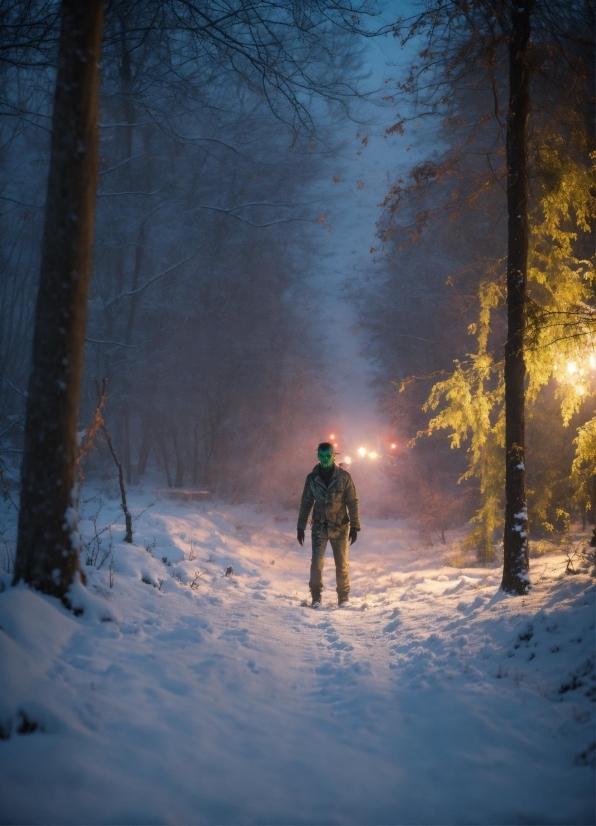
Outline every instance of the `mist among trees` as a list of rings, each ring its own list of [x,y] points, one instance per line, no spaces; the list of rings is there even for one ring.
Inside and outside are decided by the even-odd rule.
[[[593,522],[595,502],[593,432],[593,178],[592,12],[585,4],[527,3],[518,11],[505,4],[431,4],[412,14],[387,6],[223,4],[172,3],[108,3],[101,28],[101,88],[92,274],[88,291],[83,383],[70,394],[81,432],[90,425],[97,402],[97,381],[107,380],[103,414],[127,486],[149,479],[165,487],[202,489],[232,500],[291,502],[296,493],[292,465],[310,454],[313,430],[327,429],[329,405],[324,317],[312,287],[326,217],[312,193],[345,147],[345,124],[357,121],[365,100],[400,155],[379,211],[370,264],[349,286],[371,370],[366,380],[389,430],[408,448],[386,470],[393,489],[391,513],[418,518],[423,534],[445,538],[445,530],[473,520],[466,542],[482,563],[496,559],[505,519],[518,544],[507,557],[520,576],[506,588],[523,592],[528,565],[527,537],[563,534],[574,519]],[[43,236],[57,238],[45,203],[61,20],[54,3],[5,4],[2,21],[2,260],[0,425],[3,475],[15,483],[24,449],[25,413],[39,271],[44,266]],[[411,68],[375,89],[368,83],[367,38],[392,36],[414,55]],[[91,477],[116,473],[107,446],[100,439],[82,463]],[[46,402],[35,401],[28,416],[36,439],[47,416]],[[68,461],[74,480],[75,427],[69,423]],[[39,352],[49,365],[56,347],[40,338]],[[408,169],[404,149],[413,143],[421,160]],[[64,483],[58,511],[68,506],[72,483]],[[515,127],[522,81],[526,111]],[[516,222],[523,211],[527,226],[515,241]],[[518,161],[527,180],[516,195]],[[524,270],[519,296],[512,273]]]
[[[100,823],[593,824],[595,797],[596,358],[594,0],[0,0],[0,762],[2,823]]]
[[[512,514],[522,513],[524,525],[510,526],[509,533],[540,537],[565,534],[573,520],[593,523],[596,504],[594,429],[594,186],[593,11],[581,4],[529,3],[516,10],[504,4],[433,4],[401,29],[404,40],[427,37],[409,72],[396,86],[394,100],[398,108],[415,101],[414,113],[407,109],[386,130],[412,142],[420,125],[430,128],[429,155],[392,184],[383,204],[374,253],[382,275],[355,289],[378,368],[381,396],[403,438],[416,438],[410,462],[396,467],[397,482],[423,523],[441,533],[467,510],[473,525],[466,542],[481,562],[494,561],[503,532],[503,512],[506,498],[505,453],[527,478],[528,496],[510,493]],[[522,47],[515,40],[516,16],[527,15],[525,41],[526,122],[523,149],[510,127],[511,112],[518,109],[512,65]],[[507,401],[507,346],[524,361],[515,402]],[[521,173],[512,171],[511,158],[521,151],[527,180],[523,206],[512,206],[511,191]],[[506,416],[521,429],[506,448]],[[525,209],[529,220],[524,239],[513,235]],[[523,295],[512,300],[512,293],[523,280]],[[518,313],[516,333],[512,333],[512,313]],[[512,280],[506,281],[508,248]],[[524,448],[524,414],[527,422],[526,455]],[[447,493],[458,479],[459,493]],[[513,263],[512,248],[524,265]]]

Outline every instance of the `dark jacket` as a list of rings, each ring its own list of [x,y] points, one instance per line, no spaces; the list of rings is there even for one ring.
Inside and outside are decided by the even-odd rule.
[[[327,487],[319,475],[320,466],[318,463],[311,473],[307,475],[301,502],[297,527],[304,530],[307,524],[310,513],[314,504],[313,517],[313,529],[326,529],[329,535],[336,535],[348,526],[360,531],[360,525],[358,500],[354,483],[350,474],[340,466],[334,466],[334,471]]]

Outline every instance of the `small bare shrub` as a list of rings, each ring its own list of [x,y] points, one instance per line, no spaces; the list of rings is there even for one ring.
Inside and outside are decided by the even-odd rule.
[[[5,573],[12,574],[14,571],[15,553],[9,540],[5,540],[3,543],[4,547],[0,549],[0,566]]]
[[[193,561],[195,560],[197,555],[196,550],[196,544],[194,538],[191,537],[190,542],[190,546],[188,555],[188,559],[189,561]]]
[[[565,573],[570,575],[590,572],[592,576],[596,576],[596,548],[586,543],[584,540],[570,546],[566,550],[566,557],[565,562],[566,564]]]
[[[190,588],[193,590],[197,589],[199,586],[201,578],[204,576],[204,572],[199,570],[194,571],[194,577],[190,584]]]
[[[113,561],[113,539],[111,530],[111,526],[108,526],[109,534],[108,546],[107,549],[103,550],[101,555],[101,559],[97,565],[98,571],[108,559],[111,559],[110,563],[110,567]]]

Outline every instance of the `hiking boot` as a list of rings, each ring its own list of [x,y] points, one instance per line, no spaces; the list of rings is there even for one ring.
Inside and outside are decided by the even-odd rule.
[[[321,592],[311,592],[312,596],[312,600],[311,607],[314,608],[320,608],[322,604],[321,596]]]
[[[338,607],[340,608],[344,608],[349,606],[349,598],[347,595],[338,598]]]

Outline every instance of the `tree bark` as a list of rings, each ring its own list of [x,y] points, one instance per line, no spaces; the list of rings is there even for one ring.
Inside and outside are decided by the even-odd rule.
[[[194,427],[193,453],[192,468],[192,484],[196,487],[198,483],[199,467],[199,426],[198,422],[195,422]]]
[[[128,404],[125,400],[123,407],[122,414],[122,428],[124,463],[127,484],[132,484],[132,479],[131,445],[130,430],[130,413]]]
[[[520,0],[511,9],[511,39],[509,47],[509,106],[506,141],[507,164],[508,246],[507,277],[507,299],[508,333],[505,349],[505,381],[506,455],[504,553],[502,589],[511,594],[526,594],[530,586],[529,572],[528,529],[524,455],[525,427],[525,376],[524,343],[529,229],[528,212],[527,125],[530,112],[530,72],[527,61],[527,49],[530,36],[530,13],[533,0]]]
[[[139,478],[145,474],[147,466],[151,444],[150,442],[151,432],[151,420],[149,417],[145,417],[142,421],[142,432],[138,463],[136,474],[136,482],[138,483]]]
[[[164,436],[162,430],[160,429],[157,438],[157,443],[161,457],[163,459],[168,489],[173,487],[169,464],[167,449]],[[163,421],[159,427],[163,429]]]
[[[178,440],[178,427],[175,425],[170,425],[170,430],[175,451],[176,462],[175,479],[175,487],[180,488],[184,485],[184,479],[185,469]]]
[[[36,308],[32,361],[27,400],[19,530],[14,582],[24,580],[41,591],[63,598],[79,568],[79,540],[77,528],[76,495],[77,430],[92,253],[98,155],[99,64],[103,23],[103,0],[61,0],[62,16],[54,107],[40,279]]]

